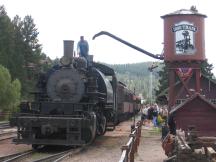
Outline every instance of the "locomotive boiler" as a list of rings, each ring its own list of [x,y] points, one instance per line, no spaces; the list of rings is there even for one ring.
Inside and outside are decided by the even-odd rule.
[[[36,93],[34,91],[35,100],[22,102],[20,106],[20,112],[13,116],[10,121],[12,126],[17,126],[17,137],[13,141],[17,144],[23,143],[26,144],[32,144],[33,149],[43,145],[84,145],[92,142],[97,135],[103,135],[108,127],[114,129],[115,125],[120,121],[122,121],[122,116],[130,117],[134,112],[133,108],[137,107],[137,101],[133,101],[133,99],[125,101],[124,99],[117,101],[120,96],[134,96],[134,94],[125,90],[119,91],[119,86],[122,89],[127,89],[125,85],[117,81],[114,70],[107,66],[102,64],[93,62],[93,57],[90,55],[87,59],[80,57],[73,57],[73,41],[64,41],[64,55],[61,59],[59,64],[54,66],[46,73],[41,74],[38,80]],[[125,109],[123,103],[128,103],[132,103]]]

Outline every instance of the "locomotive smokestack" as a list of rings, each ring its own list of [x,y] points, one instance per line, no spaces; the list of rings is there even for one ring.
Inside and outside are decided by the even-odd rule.
[[[74,41],[72,40],[64,40],[64,57],[71,59],[73,58],[74,43]]]

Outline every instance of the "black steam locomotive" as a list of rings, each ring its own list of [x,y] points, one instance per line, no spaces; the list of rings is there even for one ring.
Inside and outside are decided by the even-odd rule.
[[[64,41],[64,55],[60,61],[60,64],[54,66],[46,73],[40,75],[37,85],[38,92],[34,92],[35,98],[33,102],[26,101],[21,103],[20,108],[20,112],[13,116],[10,121],[12,126],[17,126],[17,137],[13,141],[17,144],[23,143],[26,144],[32,144],[33,149],[41,145],[84,145],[92,142],[97,135],[103,135],[108,128],[114,129],[115,125],[119,122],[129,117],[140,110],[140,99],[135,96],[132,91],[128,90],[126,86],[122,83],[117,81],[114,70],[107,66],[102,64],[93,62],[91,56],[87,59],[80,57],[73,57],[73,41]]]

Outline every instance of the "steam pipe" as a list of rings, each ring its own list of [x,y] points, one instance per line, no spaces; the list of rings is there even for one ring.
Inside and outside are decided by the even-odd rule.
[[[124,44],[130,47],[135,49],[136,50],[145,54],[153,58],[161,60],[164,60],[164,56],[159,54],[155,54],[157,55],[151,53],[136,46],[116,36],[110,33],[105,31],[102,31],[94,35],[92,39],[94,40],[95,38],[101,35],[106,35],[112,37],[112,38],[117,40],[118,41],[119,41]]]

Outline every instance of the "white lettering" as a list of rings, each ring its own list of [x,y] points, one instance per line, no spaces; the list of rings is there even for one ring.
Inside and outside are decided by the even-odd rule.
[[[191,25],[183,24],[181,25],[179,25],[172,27],[172,31],[175,32],[181,30],[189,30],[195,32],[197,31],[197,27]]]

